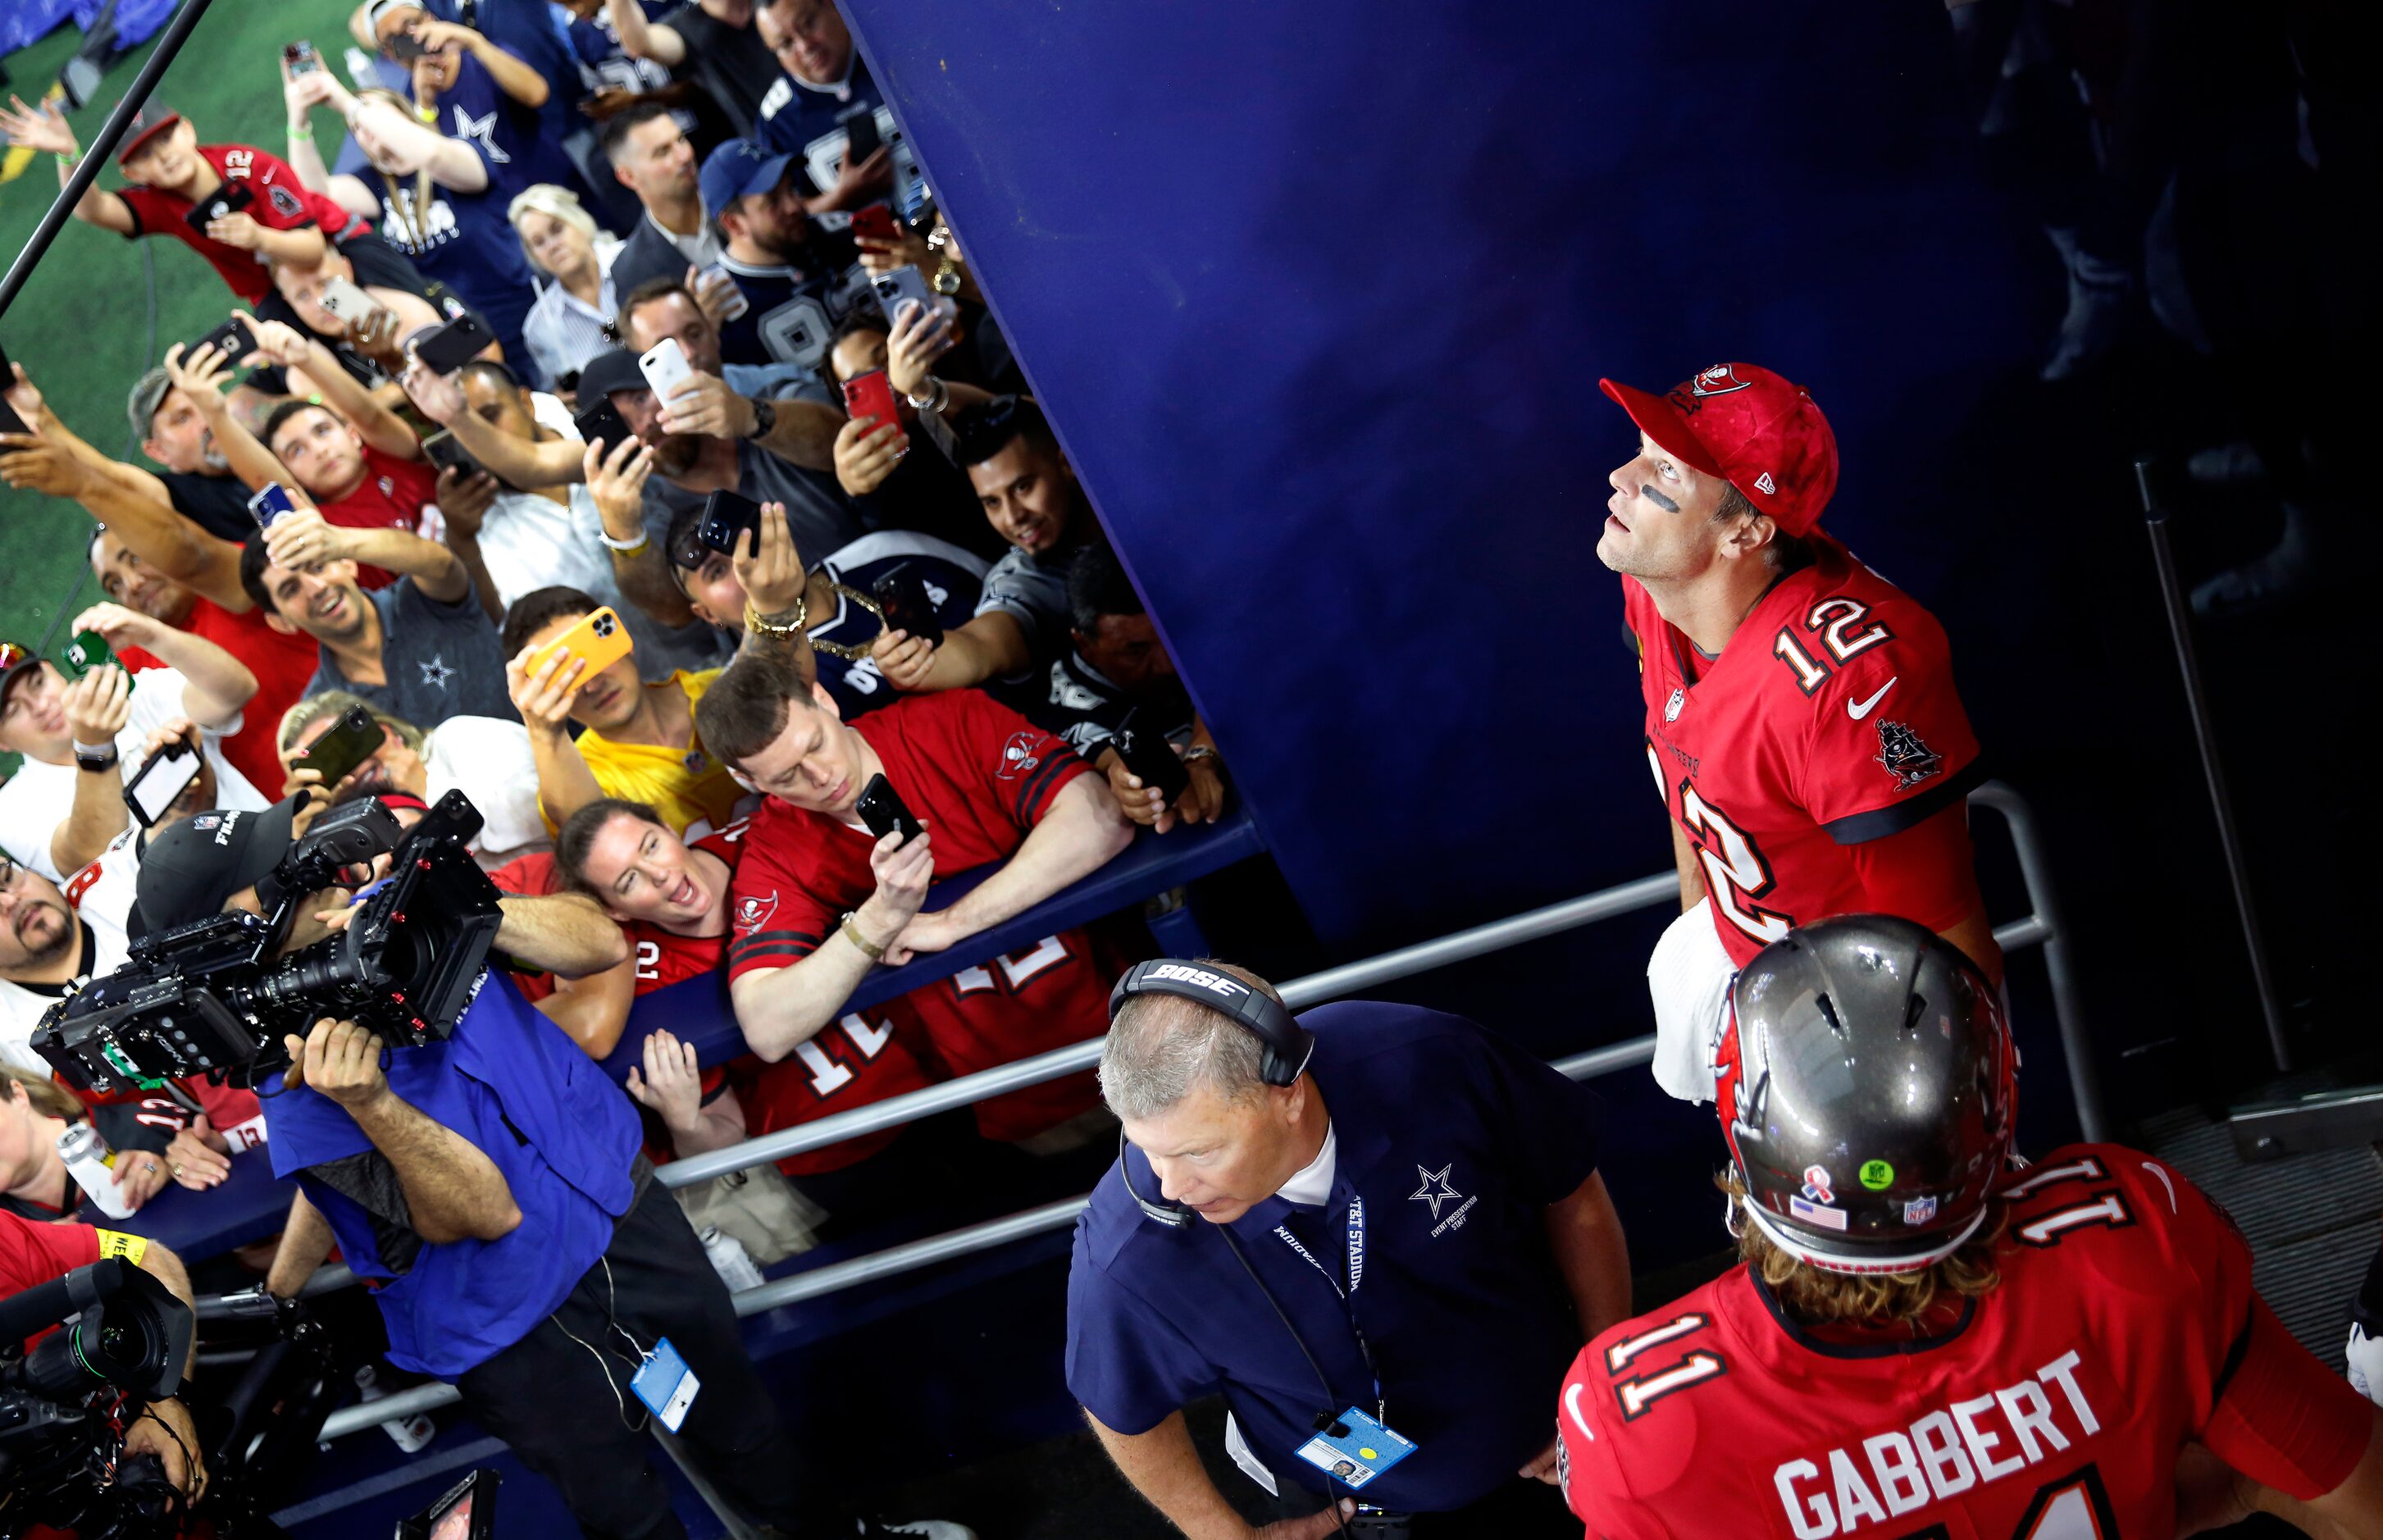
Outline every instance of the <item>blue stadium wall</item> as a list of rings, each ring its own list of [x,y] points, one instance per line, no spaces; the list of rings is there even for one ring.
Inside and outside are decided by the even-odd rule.
[[[1964,695],[1995,769],[2035,800],[2083,878],[2097,764],[2190,763],[2141,538],[2128,530],[2121,454],[2092,492],[2031,476],[2030,452],[2073,409],[2032,378],[2063,300],[2051,250],[1987,180],[1939,6],[1306,0],[1295,5],[846,0],[857,33],[1308,918],[1339,956],[1410,942],[1669,866],[1670,847],[1648,773],[1617,585],[1593,557],[1609,474],[1635,436],[1594,383],[1601,374],[1661,389],[1716,360],[1753,359],[1809,386],[1836,425],[1845,474],[1826,524],[1866,560],[1936,608],[1953,634]],[[2047,552],[2093,521],[2117,543],[2092,628],[2066,625]],[[1659,916],[1602,945],[1603,1038],[1646,1029],[1635,973]],[[2080,650],[2127,671],[2085,679],[2075,717],[2050,717],[2044,683]],[[2166,883],[2209,849],[2194,822],[2134,873]],[[2200,819],[2190,770],[2135,783],[2130,794]],[[1988,857],[1997,915],[2019,912],[2005,854]],[[2129,1020],[2100,1023],[2117,1040],[2154,1030]],[[2114,909],[2081,883],[2075,910]]]

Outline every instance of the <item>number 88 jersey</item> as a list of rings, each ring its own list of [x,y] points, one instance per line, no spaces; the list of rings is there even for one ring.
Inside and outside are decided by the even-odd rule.
[[[1858,848],[1957,805],[1982,778],[1978,745],[1954,684],[1948,643],[1940,623],[1922,607],[1818,530],[1807,537],[1818,560],[1779,581],[1747,614],[1717,657],[1708,658],[1662,617],[1638,580],[1624,576],[1625,616],[1637,646],[1646,713],[1646,752],[1665,806],[1698,855],[1716,930],[1737,967],[1796,926],[1844,913],[1893,911],[1941,932],[1965,918],[1976,903],[1974,878],[1966,869],[1930,874],[1897,873],[1895,893],[1931,894],[1928,904],[1881,905],[1864,884]]]
[[[2367,1444],[2373,1407],[2294,1340],[2253,1288],[2251,1250],[2222,1214],[2179,1173],[2122,1146],[2078,1145],[2056,1152],[2002,1188],[2009,1216],[1994,1252],[1999,1283],[1978,1300],[1950,1301],[1921,1336],[1908,1330],[1802,1324],[1744,1264],[1668,1306],[1604,1332],[1574,1360],[1556,1408],[1566,1499],[1592,1540],[2163,1540],[2177,1532],[2175,1467],[2181,1444],[2198,1440],[2243,1474],[2306,1501],[2349,1479]]]

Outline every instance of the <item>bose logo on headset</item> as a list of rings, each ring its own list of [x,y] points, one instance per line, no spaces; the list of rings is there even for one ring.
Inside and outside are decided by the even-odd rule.
[[[1151,979],[1169,979],[1182,981],[1230,998],[1252,992],[1248,987],[1236,979],[1206,970],[1184,965],[1169,963],[1153,968],[1147,976]]]

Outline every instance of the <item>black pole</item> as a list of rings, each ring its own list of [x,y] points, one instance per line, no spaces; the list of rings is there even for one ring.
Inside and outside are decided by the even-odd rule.
[[[2189,610],[2170,546],[2166,511],[2158,506],[2150,480],[2151,461],[2136,460],[2135,470],[2161,591],[2183,681],[2190,713],[2273,1057],[2279,1072],[2293,1069],[2293,1056],[2268,962],[2244,856],[2238,833],[2204,682],[2191,632]]]
[[[210,5],[212,0],[183,0],[130,88],[109,116],[95,141],[84,149],[80,162],[0,283],[0,316],[11,306],[80,200],[95,181],[102,166],[111,158],[133,119]]]

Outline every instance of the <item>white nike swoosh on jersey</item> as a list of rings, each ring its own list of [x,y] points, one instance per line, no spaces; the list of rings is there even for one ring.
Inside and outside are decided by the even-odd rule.
[[[1895,675],[1883,684],[1867,699],[1858,703],[1848,702],[1847,708],[1850,717],[1858,721],[1865,719],[1883,697],[1900,678]]]

